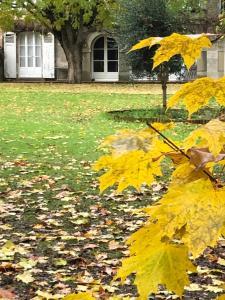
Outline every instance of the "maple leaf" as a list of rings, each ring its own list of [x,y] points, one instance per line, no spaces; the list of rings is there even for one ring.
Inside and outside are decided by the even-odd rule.
[[[44,299],[49,300],[53,300],[53,299],[57,300],[62,298],[63,296],[59,294],[56,294],[54,295],[48,292],[43,292],[39,290],[36,292],[36,294]]]
[[[16,276],[17,279],[27,284],[32,282],[34,281],[34,277],[32,275],[30,271],[25,271],[25,272]]]
[[[200,57],[203,48],[208,48],[212,45],[208,37],[204,35],[193,37],[182,35],[175,33],[165,38],[160,41],[160,46],[157,50],[153,58],[154,62],[153,69],[160,65],[162,63],[171,59],[175,55],[179,54],[183,57],[184,62],[188,69],[195,63],[196,59]]]
[[[173,173],[171,177],[171,186],[182,185],[188,183],[193,182],[199,179],[203,178],[207,179],[207,175],[203,173],[201,169],[196,169],[196,166],[186,159],[183,163],[177,166]]]
[[[0,288],[0,299],[7,300],[11,300],[16,299],[16,295],[10,290],[8,290]]]
[[[145,236],[147,240],[143,240],[143,236],[140,234],[141,240],[138,238],[131,247],[136,246],[135,255],[130,256],[129,258],[125,258],[122,262],[122,266],[119,270],[116,279],[120,277],[123,281],[132,273],[136,273],[135,281],[139,294],[139,299],[148,299],[149,294],[158,292],[158,285],[161,284],[166,285],[167,289],[181,296],[183,294],[184,286],[189,284],[189,281],[187,271],[195,271],[195,268],[188,258],[188,250],[185,246],[165,243],[159,241],[152,246],[152,239],[155,241],[154,237],[149,234]],[[145,247],[141,246],[143,241],[145,242]],[[135,233],[137,239],[137,233],[136,234]],[[148,240],[149,246],[147,243]]]
[[[31,269],[38,263],[38,261],[25,259],[23,258],[18,264],[18,265],[26,270]]]
[[[210,162],[218,163],[219,162],[225,159],[225,153],[221,153],[216,157],[213,156],[209,151],[207,148],[195,148],[193,147],[187,151],[188,156],[190,157],[190,162],[195,165],[198,169],[202,168],[207,164]]]
[[[63,300],[95,300],[95,298],[90,294],[92,293],[86,292],[85,293],[71,294],[64,297]]]
[[[193,147],[201,148],[205,148],[209,149],[209,152],[211,152],[215,158],[224,150],[225,140],[225,123],[217,119],[213,120],[212,120],[208,123],[207,124],[200,127],[193,131],[184,141],[183,146],[185,150],[187,150]]]
[[[26,254],[26,250],[22,247],[18,245],[16,245],[10,240],[9,240],[2,246],[4,247],[0,248],[0,258],[8,260],[10,256],[14,256],[15,253]]]
[[[100,192],[115,184],[118,184],[117,192],[121,192],[128,187],[132,186],[138,190],[144,184],[151,185],[155,178],[155,176],[161,176],[161,162],[166,152],[171,151],[171,148],[157,137],[155,132],[153,132],[150,128],[140,131],[127,131],[120,132],[116,135],[111,136],[104,141],[103,145],[109,147],[112,153],[111,155],[102,156],[94,165],[94,170],[98,171],[105,168],[107,172],[100,177]]]
[[[161,140],[154,138],[149,146],[149,151],[137,150],[129,151],[125,153],[118,156],[114,154],[101,157],[95,164],[94,169],[98,171],[102,169],[107,169],[106,173],[100,177],[100,190],[103,191],[107,188],[115,184],[118,184],[117,192],[121,192],[129,186],[134,186],[138,191],[143,184],[151,185],[154,180],[155,180],[155,176],[162,176],[161,169],[161,162],[163,159],[165,153],[171,150],[171,148]]]
[[[162,38],[160,37],[150,37],[146,39],[144,39],[140,41],[131,48],[129,52],[136,50],[137,50],[147,47],[151,48],[153,46],[159,43]]]
[[[224,225],[221,231],[222,234],[225,238],[225,223],[224,221]]]
[[[210,99],[215,98],[220,105],[225,105],[225,77],[217,79],[214,79],[206,77],[204,78],[200,78],[192,82],[187,83],[182,86],[180,90],[171,97],[168,102],[168,109],[176,105],[181,101],[186,107],[190,115],[197,111],[202,107],[208,104]]]
[[[218,300],[225,300],[225,294],[219,296],[215,299]]]
[[[170,238],[172,238],[178,229],[185,227],[185,231],[181,239],[188,247],[194,258],[198,257],[208,246],[214,247],[222,233],[224,223],[225,209],[225,188],[215,189],[209,179],[201,178],[191,182],[180,185],[172,185],[167,194],[160,200],[158,205],[145,209],[145,211],[149,213],[152,219],[158,222],[164,235],[166,235]]]
[[[188,69],[193,65],[198,57],[200,57],[203,48],[208,48],[212,45],[209,39],[206,35],[198,35],[194,36],[194,35],[190,36],[174,33],[169,36],[164,38],[155,37],[151,37],[141,41],[132,47],[131,51],[139,49],[146,47],[151,47],[156,44],[160,44],[160,47],[157,49],[153,59],[154,62],[153,69],[160,65],[162,63],[170,60],[175,55],[179,54],[183,57],[184,62]]]
[[[99,170],[103,168],[107,168],[108,170],[105,174],[100,177],[100,191],[103,191],[107,188],[115,184],[118,184],[117,192],[120,192],[130,186],[134,186],[137,190],[144,184],[150,185],[155,179],[155,175],[161,176],[161,166],[160,166],[162,158],[157,159],[159,160],[154,161],[150,153],[146,153],[140,150],[138,151],[131,151],[119,157],[105,156],[99,159],[95,166],[95,170]]]
[[[114,135],[112,135],[106,138],[102,144],[102,147],[107,147],[111,150],[113,155],[118,155],[118,156],[130,151],[135,150],[142,150],[146,152],[149,150],[151,143],[152,140],[155,135],[150,128],[149,128],[142,130],[138,131],[130,130],[121,130]]]

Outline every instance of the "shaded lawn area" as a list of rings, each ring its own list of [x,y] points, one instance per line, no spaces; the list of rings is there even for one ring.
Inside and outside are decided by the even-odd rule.
[[[142,224],[143,219],[132,215],[133,208],[142,206],[157,200],[166,189],[165,183],[157,183],[155,188],[147,190],[142,194],[130,190],[123,195],[115,195],[112,190],[103,195],[99,195],[97,176],[91,169],[92,164],[101,154],[99,144],[104,137],[122,128],[143,128],[145,124],[118,122],[106,116],[105,112],[112,110],[151,108],[160,104],[159,87],[146,85],[85,85],[79,86],[52,84],[2,84],[0,98],[0,138],[1,142],[0,155],[0,191],[1,195],[0,202],[1,221],[0,226],[0,244],[4,247],[0,249],[0,289],[9,290],[14,299],[53,299],[47,294],[43,295],[42,292],[62,296],[77,291],[85,291],[93,287],[97,292],[101,283],[101,299],[108,299],[113,292],[124,295],[135,295],[135,290],[128,279],[124,288],[109,284],[120,263],[119,259],[128,254],[124,241],[127,236]],[[208,282],[212,275],[209,271],[207,276],[203,274],[200,281],[196,279],[196,284],[201,283],[201,290],[192,295],[187,291],[187,299],[212,299],[215,295],[213,288],[207,291],[204,287],[209,284],[216,286],[213,281]],[[170,133],[178,138],[186,136],[193,125],[179,125],[176,132]],[[217,280],[223,280],[224,272],[218,271]],[[171,86],[171,92],[178,88]]]

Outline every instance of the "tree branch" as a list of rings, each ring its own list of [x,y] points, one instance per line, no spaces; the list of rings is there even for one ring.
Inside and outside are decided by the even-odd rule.
[[[179,152],[189,160],[192,158],[188,155],[181,149],[169,139],[163,134],[158,130],[150,123],[147,123],[147,125],[162,137],[170,147],[174,150],[174,149],[178,152]],[[217,180],[208,172],[204,169],[201,169],[203,173],[207,175],[212,182],[217,183]]]

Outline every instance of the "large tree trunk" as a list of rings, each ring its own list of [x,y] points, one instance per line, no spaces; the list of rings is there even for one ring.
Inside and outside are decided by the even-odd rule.
[[[63,48],[67,59],[68,65],[68,82],[71,83],[81,83],[82,79],[82,49],[80,49],[80,47],[75,44],[73,47],[68,47],[67,45],[63,45]]]
[[[65,23],[64,29],[63,27],[60,32],[56,31],[57,32],[53,32],[59,41],[65,53],[66,58],[68,63],[68,82],[71,83],[81,83],[82,79],[82,50],[85,40],[85,36],[86,38],[85,32],[83,32],[82,28],[78,29],[73,29],[72,25],[69,23]]]

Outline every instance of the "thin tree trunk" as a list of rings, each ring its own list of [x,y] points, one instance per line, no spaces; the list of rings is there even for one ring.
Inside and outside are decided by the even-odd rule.
[[[169,71],[168,67],[166,63],[164,63],[161,67],[160,71],[159,78],[160,79],[162,88],[163,96],[162,101],[163,99],[163,110],[165,111],[167,108],[167,84],[169,76]]]
[[[162,86],[163,96],[163,110],[165,111],[167,108],[167,82],[162,82]]]

